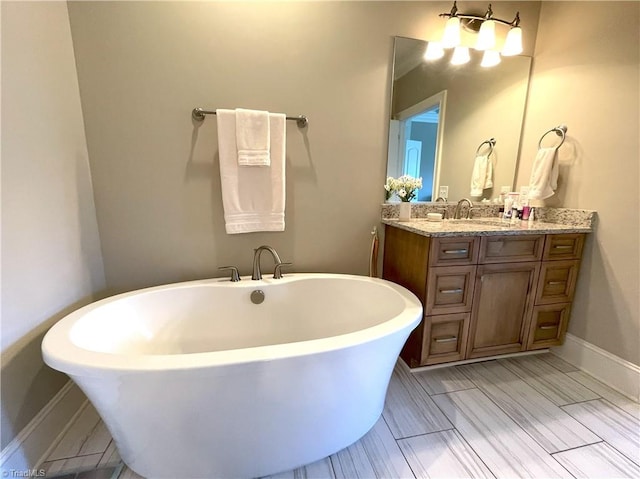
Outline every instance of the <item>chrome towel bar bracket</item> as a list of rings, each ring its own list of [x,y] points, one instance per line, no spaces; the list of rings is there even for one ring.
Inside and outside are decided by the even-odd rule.
[[[209,110],[205,110],[202,108],[197,107],[192,110],[192,116],[193,120],[198,121],[203,121],[206,115],[216,115],[216,111]],[[285,120],[294,120],[299,128],[304,128],[308,126],[309,122],[308,118],[304,115],[300,115],[296,117],[291,117],[287,116]]]

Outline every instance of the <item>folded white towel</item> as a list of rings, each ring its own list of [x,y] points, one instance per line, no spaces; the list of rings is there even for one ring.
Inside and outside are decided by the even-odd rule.
[[[493,188],[493,182],[492,178],[493,174],[493,168],[492,161],[488,155],[478,155],[475,159],[473,169],[472,171],[470,195],[473,196],[482,196],[484,189]]]
[[[270,126],[271,164],[269,168],[248,168],[239,166],[236,147],[236,115],[234,110],[216,110],[217,118],[221,184],[226,231],[229,234],[263,231],[283,231],[285,227],[284,217],[285,201],[285,146],[286,142],[285,115],[270,113],[269,118]]]
[[[269,112],[265,111],[241,109],[236,109],[235,124],[236,122],[236,140],[238,156],[238,164],[244,166],[270,166],[270,137]]]
[[[557,148],[540,148],[537,153],[536,157],[533,164],[529,184],[529,190],[528,197],[531,199],[544,199],[553,195],[557,187],[558,171],[558,163],[556,160],[556,154]]]

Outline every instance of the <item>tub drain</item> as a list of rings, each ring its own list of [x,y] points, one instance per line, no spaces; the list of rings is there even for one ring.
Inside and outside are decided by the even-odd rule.
[[[250,297],[253,304],[260,304],[264,301],[265,297],[264,291],[260,290],[255,290],[251,293]]]

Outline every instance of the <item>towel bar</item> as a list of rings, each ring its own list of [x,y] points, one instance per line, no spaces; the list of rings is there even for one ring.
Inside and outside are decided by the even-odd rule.
[[[216,115],[216,111],[207,110],[197,107],[192,110],[192,118],[196,121],[202,121],[205,119],[205,115]],[[295,120],[299,128],[304,128],[308,126],[309,121],[307,117],[303,115],[300,115],[296,117],[291,117],[287,116],[285,120]]]
[[[556,135],[561,136],[561,140],[559,145],[555,148],[559,148],[564,142],[566,137],[566,133],[568,129],[569,128],[565,125],[560,125],[558,126],[553,128],[545,132],[541,137],[539,141],[538,148],[539,150],[541,147],[542,141],[544,137],[548,134],[552,132],[556,132]]]
[[[477,157],[483,145],[488,144],[490,149],[488,154],[487,155],[488,158],[492,153],[496,142],[495,138],[491,138],[491,139],[483,141],[478,147],[476,153]]]

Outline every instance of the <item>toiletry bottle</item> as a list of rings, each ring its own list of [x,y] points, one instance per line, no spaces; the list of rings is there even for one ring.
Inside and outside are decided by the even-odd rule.
[[[518,203],[516,202],[514,202],[512,206],[512,211],[510,219],[511,223],[513,224],[519,221],[518,214],[519,214],[518,207]]]
[[[529,213],[528,221],[531,222],[535,221],[534,220],[535,212],[535,208],[531,207]]]
[[[505,219],[509,219],[511,218],[513,202],[513,198],[511,196],[507,196],[505,199],[504,206],[504,213],[503,218]]]

